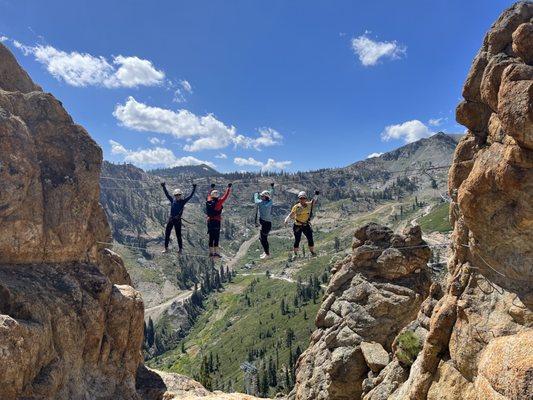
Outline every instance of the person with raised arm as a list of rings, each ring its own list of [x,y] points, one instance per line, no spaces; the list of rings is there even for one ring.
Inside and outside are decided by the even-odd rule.
[[[274,183],[271,183],[271,191],[265,190],[260,193],[254,193],[254,203],[256,204],[259,215],[259,223],[261,227],[260,232],[260,242],[264,251],[260,256],[261,259],[266,259],[270,257],[270,251],[268,237],[270,231],[272,227],[272,213],[274,189]]]
[[[228,198],[231,192],[232,183],[228,183],[227,188],[222,197],[219,196],[219,192],[215,188],[215,184],[211,184],[211,189],[207,196],[205,212],[207,216],[207,231],[209,238],[209,256],[215,258],[221,258],[219,251],[219,244],[221,225],[223,205]]]
[[[297,258],[302,234],[306,236],[310,252],[313,257],[317,255],[314,247],[313,232],[310,221],[312,220],[314,206],[318,198],[319,191],[317,190],[313,199],[309,201],[306,192],[304,191],[299,192],[298,197],[298,202],[293,206],[289,215],[285,219],[285,224],[287,224],[291,219],[294,220],[293,228],[294,240],[293,250],[295,258],[296,256]]]
[[[192,191],[189,196],[182,198],[183,193],[180,188],[173,191],[173,196],[170,195],[166,187],[166,183],[162,181],[161,185],[165,194],[171,205],[170,216],[165,229],[165,240],[163,253],[167,253],[172,229],[174,227],[178,243],[178,253],[181,254],[183,250],[182,231],[181,233],[182,223],[182,215],[186,204],[193,196],[196,190],[197,185],[193,184]]]

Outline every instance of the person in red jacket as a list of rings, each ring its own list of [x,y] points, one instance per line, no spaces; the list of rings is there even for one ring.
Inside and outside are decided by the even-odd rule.
[[[230,195],[232,184],[229,183],[224,194],[220,198],[218,190],[214,189],[215,185],[211,183],[211,190],[206,199],[206,204],[207,226],[209,238],[209,256],[217,258],[221,258],[219,251],[219,243],[221,224],[221,216],[224,203]]]

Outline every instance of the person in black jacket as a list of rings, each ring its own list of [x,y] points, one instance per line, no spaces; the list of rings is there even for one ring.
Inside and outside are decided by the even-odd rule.
[[[171,204],[171,213],[165,229],[165,248],[162,253],[168,253],[168,246],[172,229],[174,227],[177,238],[180,255],[182,252],[183,246],[181,229],[182,225],[182,221],[181,220],[185,205],[193,196],[196,190],[196,184],[193,184],[193,189],[189,196],[182,198],[183,192],[179,189],[175,189],[173,192],[174,197],[171,196],[167,190],[165,182],[162,182],[161,185],[163,188],[165,194]]]

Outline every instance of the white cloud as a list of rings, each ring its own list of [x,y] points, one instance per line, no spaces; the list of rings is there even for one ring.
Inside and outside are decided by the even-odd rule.
[[[264,127],[258,129],[260,136],[254,139],[247,138],[247,144],[243,147],[252,147],[258,150],[262,147],[268,147],[280,144],[283,138],[283,136],[277,131],[271,128]]]
[[[273,159],[269,158],[266,163],[257,160],[251,157],[247,158],[237,157],[233,159],[235,164],[241,166],[248,166],[259,167],[263,171],[285,170],[292,162],[290,161],[276,161]]]
[[[124,87],[131,88],[141,86],[156,86],[161,84],[164,80],[165,76],[164,72],[156,69],[153,65],[151,61],[145,59],[141,59],[135,56],[126,57],[120,55],[113,58],[113,64],[119,66],[110,77],[104,81],[104,86],[109,87]]]
[[[180,84],[183,90],[188,93],[191,94],[193,93],[192,86],[187,80],[180,80],[179,84]]]
[[[429,119],[428,124],[431,126],[436,126],[434,127],[440,126],[443,122],[447,120],[447,118],[443,117],[439,118]]]
[[[149,140],[150,143],[155,145],[158,144],[164,144],[165,142],[165,140],[164,139],[160,139],[156,137],[151,137]]]
[[[236,157],[235,159],[234,157],[234,162],[236,165],[243,166],[249,166],[262,167],[264,164],[260,161],[253,159],[255,158],[250,157],[246,159],[240,157]]]
[[[165,73],[155,68],[151,61],[134,56],[128,57],[120,55],[116,56],[110,61],[102,56],[96,56],[86,53],[81,53],[76,51],[66,52],[49,45],[27,46],[15,40],[13,42],[15,47],[20,49],[26,55],[33,55],[38,62],[44,65],[49,73],[57,79],[75,87],[100,86],[111,88],[125,87],[130,88],[141,86],[152,86],[161,85],[164,81]]]
[[[204,150],[221,149],[231,145],[260,150],[261,148],[281,143],[282,135],[274,129],[268,128],[260,128],[258,138],[251,138],[238,134],[235,126],[227,126],[212,114],[208,114],[204,116],[198,116],[187,110],[183,109],[176,111],[146,105],[129,96],[125,103],[117,105],[113,113],[121,125],[134,130],[169,134],[179,139],[184,139],[189,142],[184,146],[184,150],[192,152]]]
[[[129,150],[116,141],[110,140],[109,142],[111,146],[111,153],[117,155],[123,155],[123,161],[142,166],[160,166],[167,167],[184,166],[205,164],[215,169],[215,164],[211,162],[201,160],[191,156],[187,156],[179,158],[168,148],[157,147],[148,149]]]
[[[220,154],[219,152],[219,154],[215,156],[215,158],[220,159],[226,159],[229,157],[226,154],[221,152]]]
[[[276,161],[273,159],[269,158],[262,168],[262,171],[283,170],[287,168],[288,166],[292,164],[292,161]]]
[[[369,154],[367,157],[367,159],[378,157],[384,154],[383,152],[376,152]]]
[[[0,35],[0,42],[4,42],[8,40],[10,38],[6,37],[8,36]]]
[[[382,42],[373,40],[368,37],[368,31],[366,33],[356,38],[352,38],[351,43],[352,49],[359,59],[363,66],[375,66],[381,58],[397,59],[406,54],[406,47],[398,44],[396,41],[388,42]]]
[[[431,136],[434,132],[431,131],[425,124],[418,120],[412,120],[399,124],[387,126],[381,134],[382,141],[388,141],[392,139],[403,139],[406,143],[410,143],[423,138]]]
[[[188,94],[192,94],[193,92],[192,85],[186,80],[180,80],[178,84],[179,84],[180,87],[179,87],[175,90],[174,95],[173,101],[179,103],[187,102],[186,101],[186,95]]]
[[[121,144],[113,140],[109,140],[109,142],[111,146],[111,153],[117,155],[124,155],[128,154],[128,152],[125,147]]]

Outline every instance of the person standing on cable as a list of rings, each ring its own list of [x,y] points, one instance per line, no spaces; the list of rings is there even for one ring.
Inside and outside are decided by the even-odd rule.
[[[310,221],[312,217],[313,209],[319,194],[318,189],[315,193],[315,197],[310,201],[308,201],[307,194],[303,191],[299,192],[298,197],[299,202],[293,206],[289,215],[285,219],[285,224],[287,224],[291,219],[294,220],[293,231],[295,240],[293,248],[294,256],[298,256],[299,245],[301,240],[302,233],[306,236],[310,252],[312,256],[316,256],[314,246],[313,233]]]
[[[264,250],[260,257],[262,259],[266,259],[270,257],[269,244],[268,239],[268,235],[272,227],[272,212],[273,202],[272,197],[274,194],[274,183],[271,183],[271,191],[265,190],[260,193],[254,193],[254,203],[256,204],[259,215],[259,222],[261,227],[260,232],[260,242]]]
[[[215,189],[215,184],[211,184],[211,190],[208,194],[206,200],[206,206],[205,210],[207,217],[207,225],[209,240],[209,253],[210,257],[221,258],[219,251],[219,242],[221,226],[223,204],[227,199],[231,192],[232,183],[228,183],[225,193],[220,198],[218,190]]]
[[[171,205],[170,216],[165,229],[165,241],[163,253],[167,253],[172,229],[174,226],[179,248],[178,253],[181,254],[183,249],[182,235],[181,230],[182,224],[181,220],[185,205],[193,196],[196,190],[196,184],[193,184],[192,192],[186,198],[182,198],[183,192],[179,189],[175,189],[173,192],[173,198],[169,193],[166,187],[166,183],[162,181],[161,185],[165,194]]]

